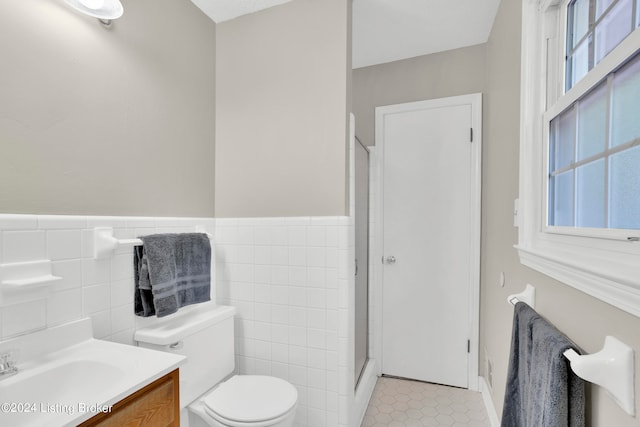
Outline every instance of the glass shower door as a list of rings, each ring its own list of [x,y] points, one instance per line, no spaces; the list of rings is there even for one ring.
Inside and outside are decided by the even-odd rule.
[[[355,211],[354,215],[355,227],[355,253],[356,257],[355,294],[355,380],[356,388],[368,359],[369,335],[369,315],[368,311],[369,305],[369,280],[368,275],[369,253],[369,152],[356,137],[355,150]]]

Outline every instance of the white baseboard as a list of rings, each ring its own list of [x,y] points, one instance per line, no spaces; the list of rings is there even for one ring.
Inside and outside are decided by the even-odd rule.
[[[490,423],[492,427],[500,427],[500,421],[493,402],[489,388],[484,377],[480,376],[479,379],[480,391],[482,394],[485,407],[487,411]]]

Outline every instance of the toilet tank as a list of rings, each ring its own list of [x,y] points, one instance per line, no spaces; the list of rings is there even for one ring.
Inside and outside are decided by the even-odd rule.
[[[157,322],[147,322],[145,326],[135,331],[134,338],[140,347],[184,355],[188,359],[180,368],[180,407],[184,407],[232,373],[235,367],[234,350],[234,307],[222,306],[208,302],[183,308],[173,315],[157,319]]]

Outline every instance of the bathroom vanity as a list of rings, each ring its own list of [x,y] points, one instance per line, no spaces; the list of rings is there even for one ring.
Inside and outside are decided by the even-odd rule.
[[[178,368],[185,360],[184,356],[101,340],[93,338],[91,319],[83,319],[0,342],[0,367],[9,366],[18,368],[0,376],[0,424],[15,427],[33,427],[46,425],[52,427],[85,425],[90,426],[119,426],[128,424],[123,421],[143,418],[149,422],[135,425],[179,426],[179,391]]]
[[[179,374],[177,369],[164,376],[113,405],[110,411],[100,413],[80,425],[80,427],[119,427],[125,425],[132,425],[162,427],[179,427],[180,423],[179,390]]]

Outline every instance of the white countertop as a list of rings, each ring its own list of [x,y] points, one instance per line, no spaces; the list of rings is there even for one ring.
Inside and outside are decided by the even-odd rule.
[[[83,319],[78,321],[0,342],[0,354],[10,350],[18,350],[18,373],[0,380],[0,425],[16,427],[21,426],[74,426],[92,417],[101,411],[108,411],[110,406],[175,369],[187,359],[183,356],[128,345],[93,339],[90,319]]]

